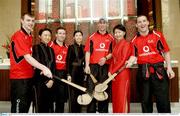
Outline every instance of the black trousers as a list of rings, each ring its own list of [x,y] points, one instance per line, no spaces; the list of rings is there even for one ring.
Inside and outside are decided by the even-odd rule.
[[[169,80],[165,69],[163,67],[162,72],[163,79],[159,79],[156,73],[152,73],[149,78],[149,79],[144,78],[146,77],[142,77],[142,71],[141,66],[138,70],[137,79],[137,87],[140,94],[142,108],[142,112],[145,113],[152,113],[153,111],[153,102],[152,98],[154,94],[154,96],[156,101],[157,111],[160,113],[170,113],[171,111],[170,107],[169,94]]]
[[[53,96],[53,92],[52,90],[53,86],[52,88],[47,88],[45,84],[46,83],[39,83],[35,85],[34,88],[34,94],[35,92],[34,96],[34,100],[33,101],[35,102],[33,102],[35,106],[36,112],[37,113],[50,113],[54,112],[53,109],[53,98],[52,100]]]
[[[11,79],[11,113],[28,113],[30,106],[30,104],[32,100],[32,79]]]
[[[69,94],[69,108],[70,108],[69,112],[74,113],[80,113],[81,111],[82,106],[81,105],[77,103],[77,98],[78,96],[83,94],[84,92],[81,91],[73,87],[69,86],[70,93]],[[71,74],[72,80],[72,82],[82,86],[86,85],[84,83],[84,74],[83,67],[81,66],[74,66],[73,65]]]
[[[54,80],[54,85],[53,92],[54,96],[55,108],[55,113],[63,113],[64,111],[64,105],[67,100],[67,85],[64,83],[58,80]],[[67,73],[63,70],[56,70],[56,76],[59,76],[57,77],[67,79],[66,74]]]
[[[97,79],[97,81],[101,83],[105,81],[108,77],[108,65],[106,64],[102,66],[101,66],[97,64],[90,64],[90,67],[92,75]],[[108,108],[109,100],[102,101],[98,101],[95,99],[93,99],[91,103],[87,106],[87,112],[90,113],[95,113],[97,111],[100,113],[108,113]],[[91,78],[89,77],[87,80],[87,87],[90,92],[93,92],[95,86]],[[109,92],[110,88],[108,87],[109,88],[105,91],[108,93],[109,96]]]

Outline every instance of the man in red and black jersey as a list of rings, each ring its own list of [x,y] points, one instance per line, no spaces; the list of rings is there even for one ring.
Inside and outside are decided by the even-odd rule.
[[[138,71],[137,80],[141,98],[142,106],[142,112],[145,113],[149,113],[153,112],[153,105],[152,96],[154,95],[156,99],[157,111],[161,113],[169,113],[171,112],[170,108],[169,95],[169,88],[168,79],[172,79],[175,75],[172,69],[170,61],[170,55],[169,48],[163,35],[161,32],[154,31],[150,31],[148,25],[149,27],[149,21],[148,21],[146,16],[142,15],[137,17],[137,22],[136,26],[138,30],[138,34],[132,39],[133,49],[133,55],[128,62],[128,66],[132,63],[133,59],[137,58],[138,68],[139,66]],[[166,61],[167,67],[167,71],[165,70],[164,65],[164,61]]]
[[[94,33],[89,37],[88,38],[85,45],[85,59],[86,63],[85,68],[85,72],[88,74],[92,73],[90,74],[94,75],[98,82],[102,83],[103,82],[108,78],[108,58],[109,60],[112,56],[112,43],[114,39],[111,34],[110,35],[107,31],[107,21],[103,18],[101,18],[98,23],[98,31]],[[107,113],[108,111],[108,100],[99,102],[98,103],[98,112],[103,113]],[[96,102],[97,102],[94,98],[93,101],[89,104],[87,108],[87,112],[96,112]],[[89,90],[93,91],[94,87],[94,83],[93,83],[91,78],[88,78],[88,85],[87,85]]]
[[[67,79],[66,72],[66,58],[68,49],[67,44],[66,46],[64,42],[66,37],[66,32],[65,28],[61,27],[60,27],[56,29],[56,39],[53,41],[49,43],[49,45],[52,49],[53,48],[55,56],[56,69],[55,72],[56,76],[59,76],[57,77],[62,78]],[[58,80],[54,80],[54,88],[55,102],[56,106],[55,107],[55,112],[58,113],[63,113],[64,111],[64,105],[67,100],[67,85],[65,83],[57,81]]]
[[[41,64],[31,56],[32,54],[32,37],[31,32],[33,28],[34,24],[34,18],[32,15],[28,14],[24,14],[21,19],[21,23],[22,25],[21,29],[14,33],[11,39],[10,56],[10,69],[11,89],[11,112],[14,113],[27,113],[29,110],[31,99],[32,91],[31,93],[32,87],[32,79],[34,72],[33,67],[40,69],[44,75],[50,78],[52,78],[52,74],[50,70],[45,66]]]

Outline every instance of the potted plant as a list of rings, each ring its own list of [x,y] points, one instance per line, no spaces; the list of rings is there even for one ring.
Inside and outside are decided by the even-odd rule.
[[[7,43],[2,44],[2,46],[6,51],[7,56],[9,59],[10,55],[10,37],[8,35],[8,38],[6,42]]]

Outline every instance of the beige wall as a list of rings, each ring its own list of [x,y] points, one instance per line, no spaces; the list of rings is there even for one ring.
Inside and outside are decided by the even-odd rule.
[[[20,27],[20,23],[21,7],[21,0],[0,0],[0,56],[3,56],[4,59],[6,56],[5,51],[6,50],[2,49],[1,45],[6,42],[7,36],[8,34],[9,36]]]
[[[179,0],[161,0],[162,4],[162,14],[163,30],[164,36],[165,36],[168,42],[169,46],[171,50],[171,59],[174,60],[178,60],[179,62],[177,66],[179,67],[179,73],[180,71],[180,5]]]

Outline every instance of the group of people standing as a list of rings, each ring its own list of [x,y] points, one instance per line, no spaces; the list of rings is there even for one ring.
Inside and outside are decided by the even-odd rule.
[[[55,79],[52,75],[55,75],[61,79],[65,79],[82,86],[86,86],[89,92],[93,92],[95,84],[89,75],[93,75],[100,84],[113,75],[117,75],[109,85],[108,89],[106,91],[109,95],[112,88],[112,103],[113,113],[126,113],[130,112],[130,67],[137,61],[138,67],[139,65],[137,78],[141,89],[142,112],[147,113],[153,112],[152,97],[155,94],[158,112],[171,113],[168,89],[168,80],[175,76],[170,63],[170,59],[169,48],[162,33],[155,31],[150,31],[148,27],[149,23],[146,16],[142,15],[137,17],[137,22],[136,26],[138,30],[138,34],[130,42],[126,40],[126,28],[121,24],[116,25],[113,29],[114,36],[107,32],[107,27],[108,23],[106,19],[102,18],[98,20],[98,30],[87,38],[85,45],[82,45],[83,35],[82,31],[76,30],[73,35],[74,40],[74,44],[67,46],[64,42],[66,38],[66,29],[62,27],[56,29],[55,38],[52,42],[52,32],[49,28],[44,28],[39,31],[40,44],[32,46],[32,38],[31,31],[33,30],[34,22],[34,17],[29,14],[24,14],[21,19],[22,28],[13,35],[11,40],[10,61],[11,65],[10,68],[11,90],[11,113],[27,113],[29,109],[32,97],[36,112],[43,113],[49,113],[53,112],[58,113],[63,113],[65,103],[69,98],[69,112],[74,113],[80,113],[82,106],[77,103],[77,97],[83,93],[75,88],[71,87],[66,84]],[[98,101],[94,98],[88,106],[87,104],[87,113],[93,113],[97,112],[102,113],[108,113],[109,99],[102,101]],[[167,72],[164,67],[164,60],[167,64]],[[120,73],[119,70],[123,67],[125,67]],[[32,93],[34,93],[33,98]]]

